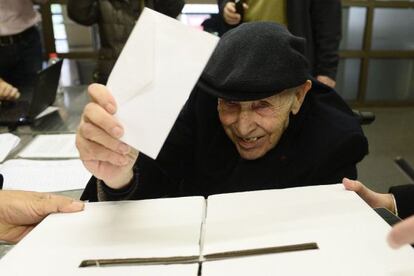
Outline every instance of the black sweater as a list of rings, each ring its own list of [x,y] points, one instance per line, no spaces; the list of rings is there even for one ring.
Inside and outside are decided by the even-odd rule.
[[[368,153],[368,144],[359,124],[346,104],[335,92],[326,86],[314,82],[313,87],[307,95],[299,113],[291,116],[289,125],[278,144],[264,156],[256,160],[249,161],[241,159],[234,145],[226,135],[217,115],[217,99],[201,91],[193,91],[155,161],[141,153],[135,167],[135,177],[132,185],[120,191],[115,191],[103,186],[109,200],[150,198],[199,195],[208,196],[212,194],[254,190],[284,188],[321,184],[340,183],[343,177],[357,178],[356,164]],[[87,192],[90,199],[96,199],[96,179],[91,179]]]

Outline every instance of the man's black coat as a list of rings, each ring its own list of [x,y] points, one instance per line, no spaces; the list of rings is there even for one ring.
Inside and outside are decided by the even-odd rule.
[[[345,177],[354,179],[357,177],[356,164],[368,153],[368,144],[359,124],[346,104],[333,89],[313,81],[313,88],[308,92],[299,114],[291,116],[289,125],[278,144],[263,157],[253,161],[243,160],[238,153],[234,145],[226,135],[219,120],[217,110],[217,99],[202,91],[194,90],[177,120],[155,162],[141,152],[135,167],[135,176],[132,184],[121,191],[115,191],[102,184],[107,200],[156,198],[170,196],[187,196],[198,195],[207,196],[212,194],[254,190],[284,188],[312,185],[338,183]],[[96,199],[96,179],[91,179],[85,194],[91,199]]]

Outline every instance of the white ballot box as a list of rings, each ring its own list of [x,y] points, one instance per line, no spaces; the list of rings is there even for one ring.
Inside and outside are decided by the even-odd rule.
[[[201,197],[191,197],[118,202],[94,203],[87,204],[84,212],[68,214],[57,214],[49,216],[0,261],[0,275],[106,275],[112,273],[127,275],[163,275],[165,269],[169,268],[169,275],[197,275],[198,271],[204,276],[231,275],[306,275],[330,276],[335,275],[366,275],[401,276],[414,275],[414,250],[409,246],[396,250],[389,249],[385,239],[391,227],[353,192],[346,191],[341,184],[215,195],[205,199]]]

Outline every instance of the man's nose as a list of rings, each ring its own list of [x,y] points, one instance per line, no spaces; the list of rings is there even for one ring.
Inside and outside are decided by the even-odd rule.
[[[252,111],[250,110],[242,110],[239,114],[237,122],[237,126],[238,134],[242,136],[246,136],[254,130],[256,126],[256,124],[254,120],[254,115]]]

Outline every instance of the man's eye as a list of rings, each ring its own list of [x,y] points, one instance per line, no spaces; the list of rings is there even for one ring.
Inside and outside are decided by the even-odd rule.
[[[255,110],[256,109],[271,108],[271,104],[267,102],[263,101],[261,101],[257,103],[254,105]]]
[[[238,104],[236,102],[230,101],[223,101],[224,104],[228,106],[235,106]]]
[[[227,109],[235,109],[239,107],[239,104],[237,102],[229,101],[222,101],[221,104],[221,106]]]

